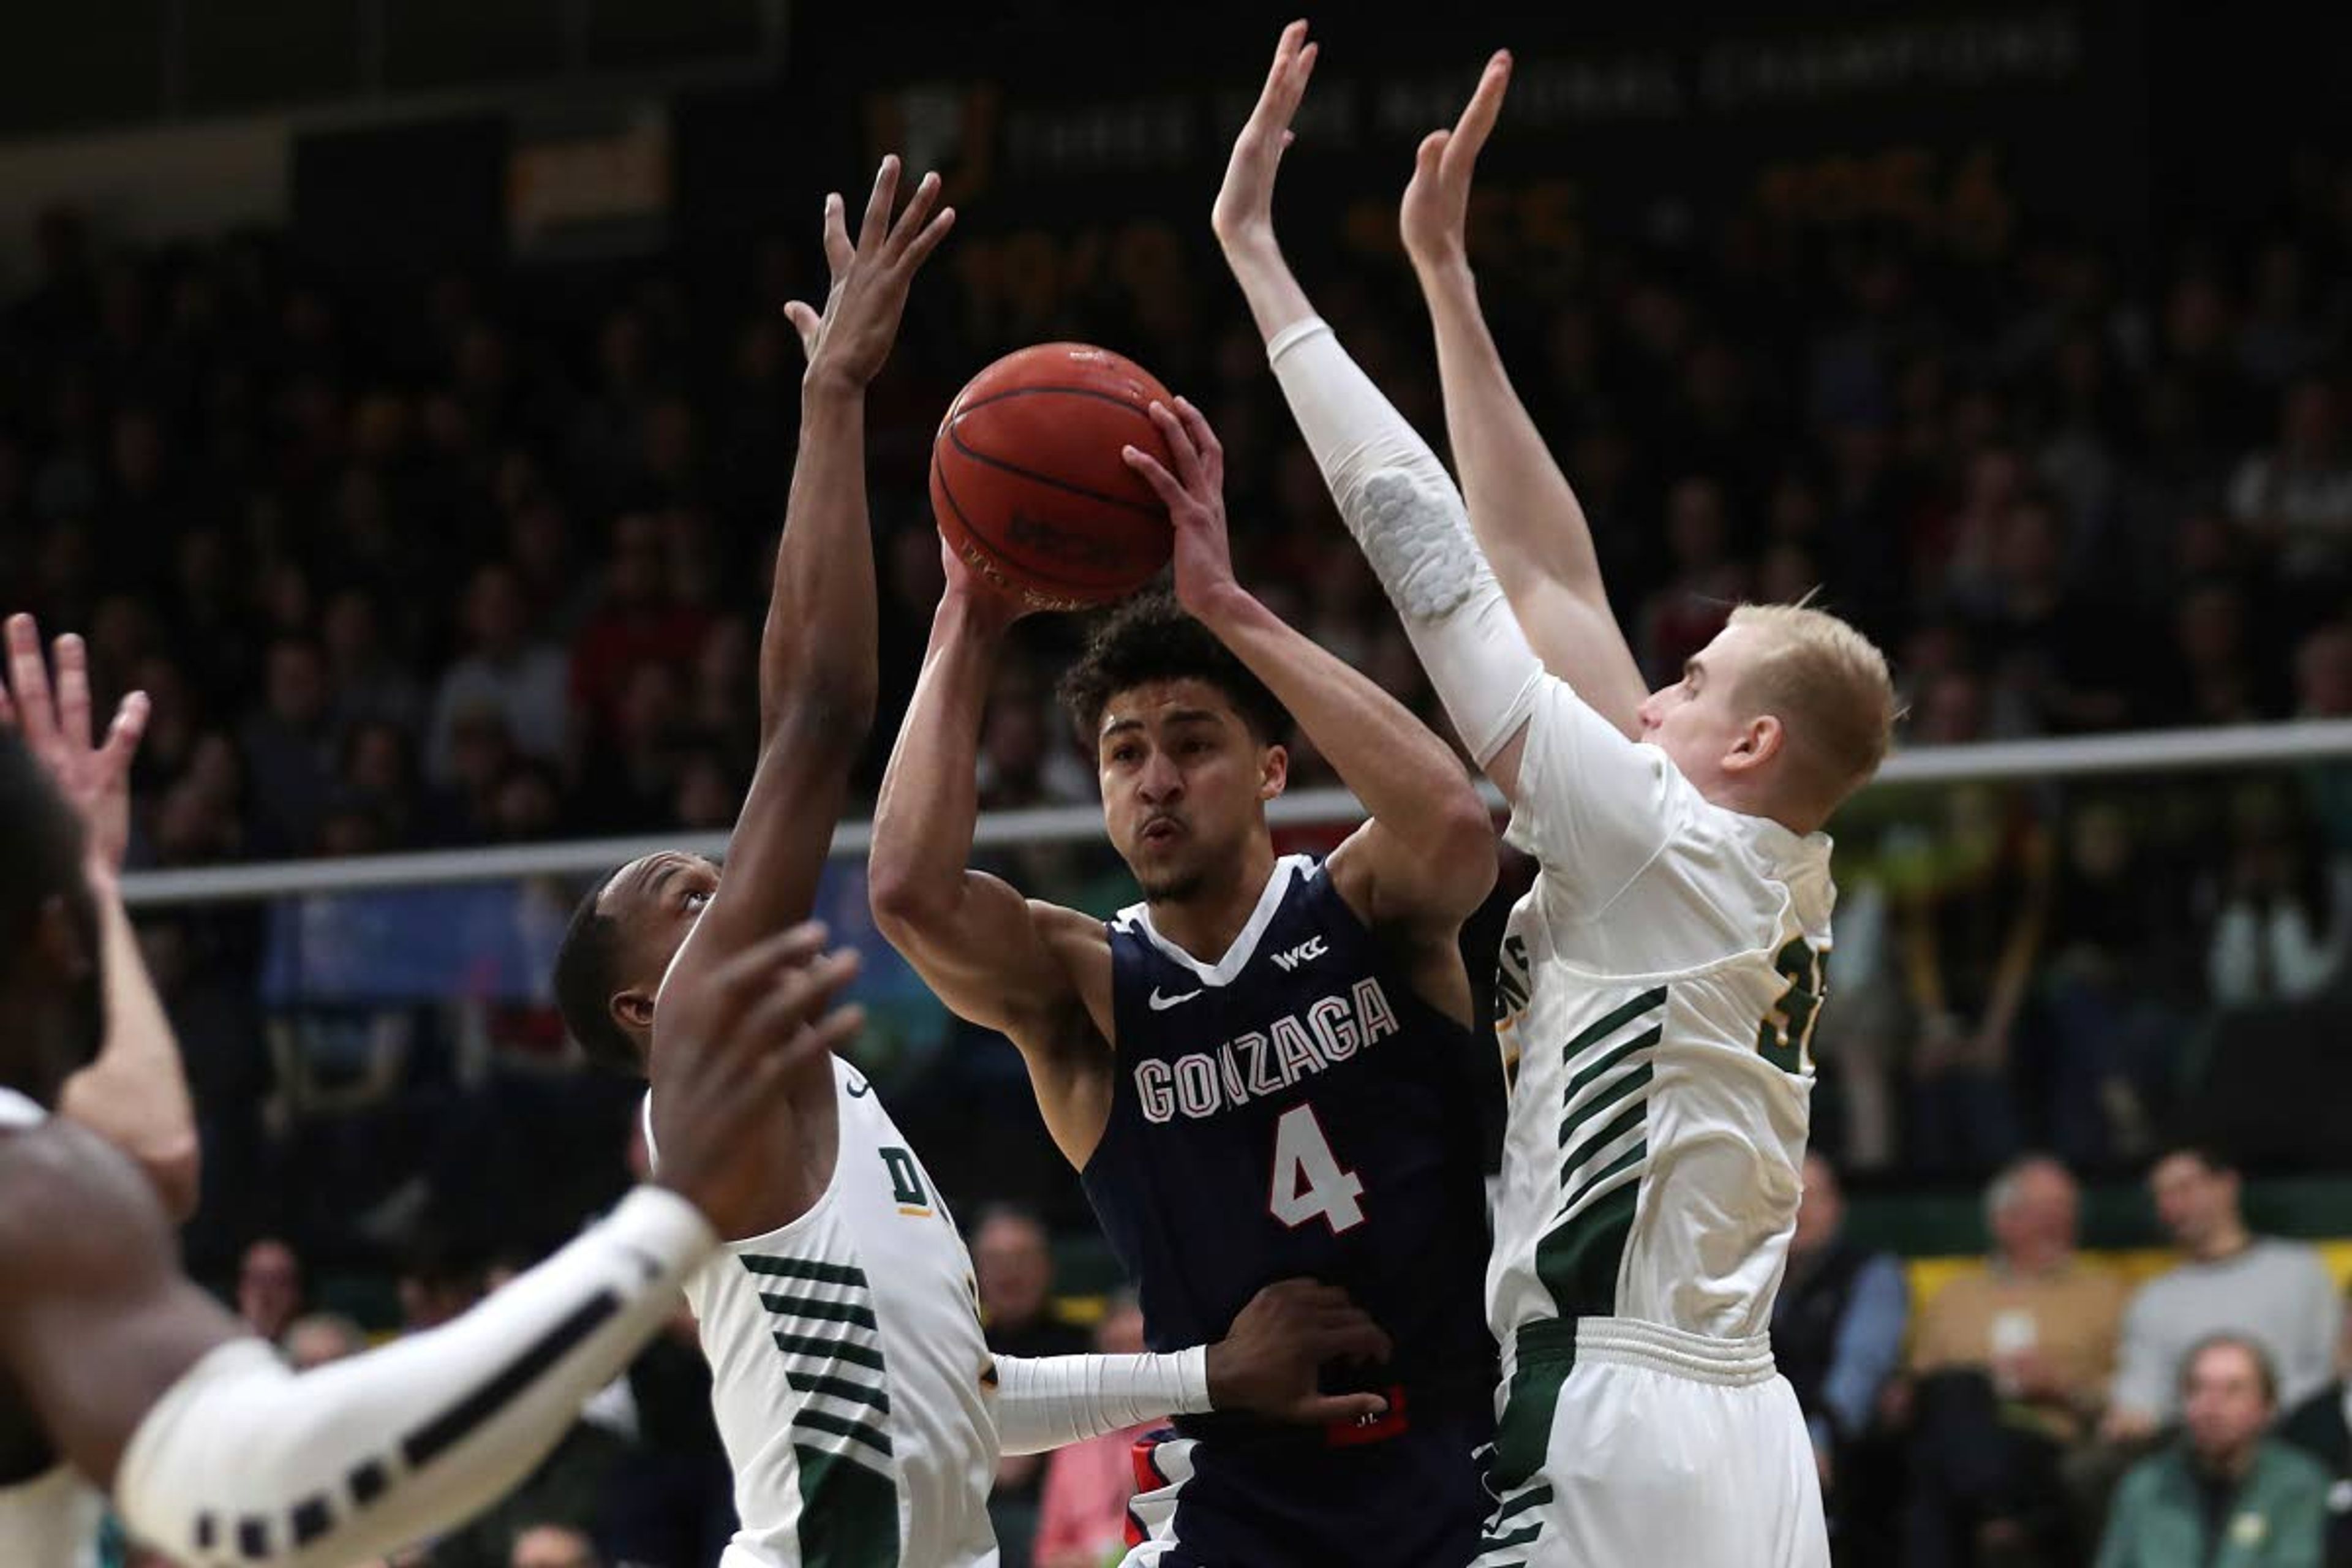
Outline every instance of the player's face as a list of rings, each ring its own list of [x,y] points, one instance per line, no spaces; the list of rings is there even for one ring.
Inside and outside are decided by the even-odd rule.
[[[1282,748],[1259,745],[1228,700],[1208,682],[1188,679],[1150,683],[1114,694],[1105,708],[1097,731],[1098,772],[1108,836],[1150,900],[1181,900],[1199,888],[1211,868],[1239,852],[1249,833],[1263,830],[1263,804],[1280,791],[1287,763]]]
[[[675,956],[718,889],[720,868],[708,858],[677,851],[659,851],[626,865],[614,876],[600,901],[602,910],[621,925],[631,958],[626,994],[643,1001],[640,1015],[623,1018],[624,1026],[641,1036],[650,1026],[651,1004]]]
[[[1762,652],[1751,627],[1728,626],[1686,663],[1681,679],[1651,694],[1637,709],[1643,740],[1657,745],[1703,794],[1729,770],[1730,762],[1749,741],[1756,715],[1744,710],[1736,699],[1745,671]]]

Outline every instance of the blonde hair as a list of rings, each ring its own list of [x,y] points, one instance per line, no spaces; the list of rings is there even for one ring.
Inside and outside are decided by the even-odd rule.
[[[1886,756],[1897,709],[1885,655],[1867,637],[1840,617],[1805,605],[1742,605],[1732,610],[1727,625],[1751,629],[1762,646],[1741,677],[1740,700],[1780,719],[1798,773],[1818,785],[1824,812],[1867,782]]]

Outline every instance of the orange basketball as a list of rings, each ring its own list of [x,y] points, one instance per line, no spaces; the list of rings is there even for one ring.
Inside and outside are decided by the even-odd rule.
[[[1150,402],[1173,403],[1160,381],[1118,354],[1090,345],[1059,342],[1032,346],[996,361],[971,381],[951,404],[934,443],[929,487],[941,534],[974,569],[1040,610],[1070,610],[1117,601],[1147,584],[1170,560],[1173,539],[1165,509],[1150,487],[1121,459],[1121,447],[1132,445],[1173,468],[1168,447],[1147,411]]]

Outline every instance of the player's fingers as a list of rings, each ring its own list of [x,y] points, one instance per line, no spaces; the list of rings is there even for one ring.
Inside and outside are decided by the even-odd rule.
[[[857,248],[862,253],[869,253],[885,241],[889,231],[890,216],[896,199],[901,165],[898,154],[890,153],[882,158],[857,237]]]
[[[789,323],[793,327],[806,355],[813,354],[821,323],[821,316],[817,310],[803,300],[788,300],[782,308]]]
[[[1180,395],[1176,399],[1176,409],[1202,458],[1203,466],[1213,482],[1221,480],[1223,454],[1221,442],[1203,414],[1185,397]]]
[[[909,270],[919,267],[944,238],[954,224],[956,213],[952,207],[945,207],[929,219],[922,230],[907,246],[901,256],[901,264]]]
[[[1386,1363],[1394,1350],[1388,1335],[1368,1321],[1343,1325],[1328,1325],[1316,1330],[1309,1342],[1318,1362],[1337,1361],[1361,1363]]]
[[[836,192],[828,194],[825,200],[824,224],[824,245],[831,280],[837,285],[845,276],[856,255],[845,227],[845,209],[843,196]]]
[[[1201,487],[1202,476],[1201,454],[1186,423],[1167,405],[1154,400],[1146,411],[1168,445],[1173,463],[1173,471],[1186,491],[1195,491]]]
[[[866,1026],[866,1013],[862,1005],[852,1003],[835,1008],[806,1032],[811,1041],[826,1054],[835,1054],[853,1044]]]
[[[1388,1402],[1379,1394],[1356,1394],[1315,1396],[1298,1409],[1299,1420],[1309,1425],[1376,1419],[1387,1414]]]
[[[37,751],[45,749],[56,737],[56,719],[37,625],[31,616],[20,614],[9,618],[5,629],[8,683],[18,709],[18,721],[28,744]]]
[[[1441,171],[1444,152],[1452,138],[1452,131],[1437,130],[1428,133],[1417,147],[1415,157],[1416,177],[1426,176],[1434,179]]]
[[[894,257],[904,252],[921,231],[939,198],[941,182],[935,171],[923,175],[910,195],[905,207],[891,222],[885,247],[886,253]]]
[[[797,969],[822,952],[828,932],[823,922],[807,920],[752,943],[717,966],[713,978],[719,985],[767,984],[779,969]]]
[[[1122,459],[1151,487],[1173,517],[1179,515],[1180,510],[1188,498],[1182,487],[1157,459],[1131,446],[1122,447]]]
[[[1490,59],[1456,126],[1451,162],[1459,163],[1465,171],[1475,161],[1496,122],[1510,78],[1513,59],[1507,50],[1498,50]]]
[[[110,725],[100,753],[101,763],[117,776],[126,772],[144,733],[151,710],[150,700],[144,691],[133,691],[123,698]]]
[[[1299,20],[1287,25],[1280,36],[1265,82],[1263,87],[1255,118],[1268,115],[1281,99],[1307,30],[1307,21]]]
[[[86,752],[89,747],[92,734],[91,699],[86,645],[79,635],[68,633],[56,638],[53,648],[58,725],[62,737],[78,750]]]

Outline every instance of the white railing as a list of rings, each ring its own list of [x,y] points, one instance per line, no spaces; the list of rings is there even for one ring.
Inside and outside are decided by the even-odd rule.
[[[595,875],[656,848],[680,848],[717,857],[726,847],[724,834],[677,834],[403,853],[355,858],[291,861],[132,873],[124,879],[124,897],[135,907],[255,900],[293,895],[545,877]],[[2352,757],[2352,720],[2132,733],[2066,740],[2032,740],[1913,750],[1891,758],[1873,786],[2237,769]],[[983,814],[976,826],[976,848],[1093,840],[1103,832],[1097,806],[1072,805]],[[1273,802],[1268,817],[1278,826],[1348,820],[1361,810],[1349,792],[1334,788],[1297,792]],[[837,858],[863,855],[870,843],[870,823],[856,820],[838,826],[829,852]],[[1501,803],[1490,786],[1482,786],[1497,808]]]

